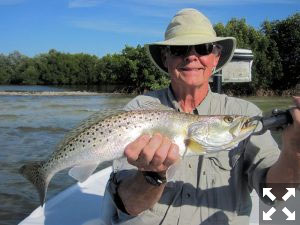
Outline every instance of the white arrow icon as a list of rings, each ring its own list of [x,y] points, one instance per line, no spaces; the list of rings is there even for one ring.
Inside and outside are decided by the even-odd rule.
[[[281,210],[289,217],[285,220],[295,220],[295,211],[292,213],[285,207]]]
[[[273,206],[266,214],[263,210],[263,220],[272,220],[271,217],[274,213],[275,211],[276,213],[276,210]]]
[[[263,198],[266,194],[273,202],[276,198],[271,192],[272,188],[263,188]]]
[[[292,196],[296,197],[295,196],[295,188],[285,188],[287,189],[287,193],[281,198],[285,201],[287,201],[288,198]]]

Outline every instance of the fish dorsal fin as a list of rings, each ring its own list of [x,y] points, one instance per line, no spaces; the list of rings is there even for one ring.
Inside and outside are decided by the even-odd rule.
[[[136,110],[165,110],[174,111],[174,109],[170,107],[164,105],[159,102],[150,101],[146,101],[141,104],[137,106],[139,107],[134,106],[130,107],[132,106],[127,106],[126,109],[127,111]]]
[[[93,163],[85,164],[78,165],[71,168],[68,173],[69,175],[78,181],[81,182],[85,181],[90,175],[94,172],[98,165],[98,161],[97,163]]]
[[[94,124],[101,121],[110,116],[123,112],[125,112],[125,110],[115,109],[111,110],[107,109],[109,110],[102,110],[95,113],[91,115],[87,118],[80,122],[77,126],[72,129],[65,135],[63,140],[57,145],[57,149],[58,149],[63,146],[65,146],[68,142],[77,137],[77,135],[81,133],[85,130],[89,128]]]

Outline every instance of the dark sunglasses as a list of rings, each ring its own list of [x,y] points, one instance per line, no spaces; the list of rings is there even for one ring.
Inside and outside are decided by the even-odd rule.
[[[181,45],[183,46],[167,46],[171,55],[176,56],[183,56],[187,55],[190,51],[193,45],[191,46],[185,45]],[[212,53],[214,45],[211,43],[208,43],[204,44],[194,45],[195,50],[197,54],[202,55],[208,55]]]

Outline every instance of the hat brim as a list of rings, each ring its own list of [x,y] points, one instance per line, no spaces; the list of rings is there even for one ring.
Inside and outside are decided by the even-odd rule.
[[[236,45],[236,39],[232,37],[213,37],[209,38],[206,36],[200,37],[197,35],[193,36],[189,35],[189,36],[178,37],[159,42],[154,43],[145,45],[147,53],[149,57],[154,64],[160,71],[164,73],[168,73],[167,69],[164,65],[162,60],[161,51],[165,46],[176,45],[195,45],[209,43],[216,43],[222,47],[221,54],[217,65],[215,71],[216,72],[220,71],[224,65],[225,66],[232,58]]]

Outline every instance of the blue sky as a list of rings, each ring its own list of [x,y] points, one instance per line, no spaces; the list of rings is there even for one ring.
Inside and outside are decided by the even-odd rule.
[[[280,20],[300,11],[300,0],[0,0],[0,53],[7,54],[15,50],[31,57],[38,54],[47,52],[53,48],[59,51],[73,53],[86,53],[96,55],[100,57],[107,54],[120,52],[126,44],[132,46],[163,40],[164,31],[173,15],[182,8],[195,8],[201,11],[210,19],[213,24],[220,22],[225,24],[232,18],[245,18],[248,24],[258,28],[264,20]]]

